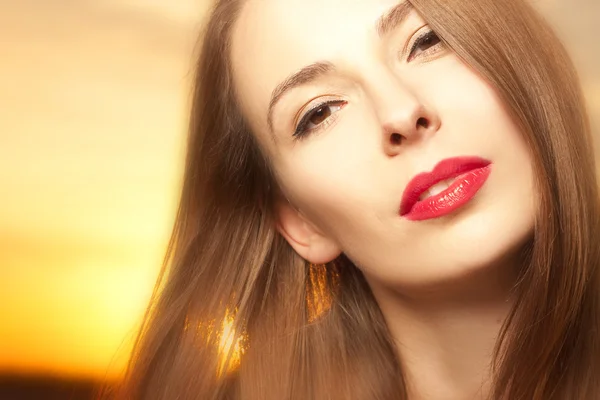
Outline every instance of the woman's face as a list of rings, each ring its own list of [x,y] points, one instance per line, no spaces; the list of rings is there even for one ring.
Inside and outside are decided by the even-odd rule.
[[[328,262],[343,252],[362,270],[370,281],[398,287],[415,287],[459,278],[513,254],[532,233],[535,207],[531,158],[523,138],[492,87],[448,49],[430,31],[427,24],[409,4],[395,0],[247,0],[233,32],[232,58],[235,86],[242,111],[273,166],[284,197],[278,206],[279,230],[302,257],[314,263]],[[400,206],[410,181],[418,174],[431,172],[440,161],[457,157],[477,157],[492,163],[486,168],[474,171],[480,175],[487,170],[490,174],[479,181],[479,191],[471,177],[452,193],[458,193],[459,203],[448,204],[452,194],[429,198],[438,208],[418,203],[408,216]],[[466,169],[484,166],[472,163]]]

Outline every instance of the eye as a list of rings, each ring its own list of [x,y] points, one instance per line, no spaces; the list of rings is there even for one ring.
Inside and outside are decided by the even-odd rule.
[[[443,43],[437,34],[433,30],[429,30],[417,37],[417,38],[411,48],[407,61],[410,61],[417,56],[423,54],[431,54],[439,50],[439,49]]]
[[[303,115],[294,132],[293,137],[300,138],[311,132],[312,133],[325,127],[329,124],[334,113],[342,109],[347,102],[340,100],[332,100],[318,104],[309,110]]]

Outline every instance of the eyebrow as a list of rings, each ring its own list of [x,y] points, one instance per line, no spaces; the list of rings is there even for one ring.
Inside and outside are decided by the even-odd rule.
[[[407,0],[405,0],[392,8],[381,16],[377,21],[376,26],[376,30],[379,37],[383,37],[388,34],[393,30],[404,22],[410,13],[413,9],[412,4]]]
[[[267,116],[267,120],[270,131],[273,132],[273,112],[276,105],[281,98],[289,91],[297,87],[316,80],[335,71],[335,67],[331,62],[325,61],[319,61],[304,67],[289,76],[283,81],[273,90],[268,108]],[[404,22],[413,9],[412,4],[407,0],[401,2],[382,15],[377,21],[375,25],[376,32],[380,38],[386,36],[393,30]]]

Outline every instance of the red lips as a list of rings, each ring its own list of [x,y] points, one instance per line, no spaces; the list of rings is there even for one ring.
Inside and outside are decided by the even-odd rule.
[[[410,181],[404,191],[401,202],[400,209],[400,215],[404,216],[409,213],[415,204],[419,201],[419,197],[428,189],[433,185],[444,180],[454,178],[469,171],[486,167],[491,164],[491,161],[478,157],[456,157],[443,160],[437,164],[431,172],[424,172],[417,175]]]

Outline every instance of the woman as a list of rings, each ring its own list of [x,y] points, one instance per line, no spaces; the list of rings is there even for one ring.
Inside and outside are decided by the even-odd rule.
[[[198,66],[182,198],[169,252],[129,368],[125,397],[152,399],[600,399],[598,349],[600,212],[590,129],[578,80],[564,49],[543,20],[522,0],[329,0],[219,0],[209,19]]]

